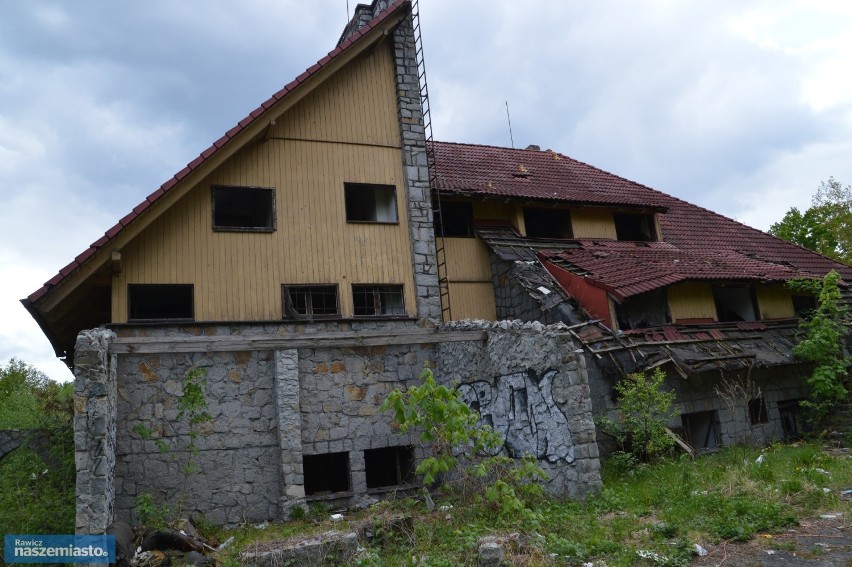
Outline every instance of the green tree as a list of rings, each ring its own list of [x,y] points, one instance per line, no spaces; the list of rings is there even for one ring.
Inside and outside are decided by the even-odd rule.
[[[825,181],[821,182],[816,194],[812,198],[811,207],[803,212],[794,207],[787,212],[782,220],[770,226],[769,232],[778,237],[800,245],[832,258],[848,263],[852,262],[852,187],[843,185],[832,177]]]
[[[644,462],[652,461],[670,449],[675,442],[666,429],[669,419],[677,414],[674,404],[676,392],[664,390],[665,374],[660,368],[656,368],[649,378],[645,373],[635,373],[616,384],[614,388],[618,396],[618,421],[605,417],[598,420],[598,425],[620,445],[621,451],[632,454],[636,458]]]
[[[422,384],[403,391],[396,389],[390,392],[381,406],[382,411],[393,411],[395,419],[403,432],[413,428],[419,429],[421,442],[430,449],[431,454],[420,462],[415,473],[422,475],[424,484],[429,485],[442,481],[445,487],[458,486],[456,494],[461,497],[473,495],[475,500],[487,504],[487,509],[497,514],[498,521],[536,522],[538,517],[524,502],[525,498],[541,495],[542,490],[539,482],[546,479],[546,474],[538,465],[533,457],[528,455],[518,460],[499,454],[504,442],[500,435],[489,426],[481,424],[479,414],[466,404],[457,388],[437,384],[431,371],[427,366],[421,373]]]
[[[804,337],[794,348],[793,353],[798,358],[814,363],[815,367],[810,377],[806,380],[810,395],[808,400],[802,402],[803,406],[811,409],[813,425],[818,428],[824,425],[835,406],[846,398],[848,392],[846,386],[850,361],[845,357],[843,349],[843,337],[846,331],[845,321],[846,313],[839,287],[840,275],[832,270],[821,280],[793,280],[787,284],[796,291],[809,291],[818,295],[818,306],[811,316],[800,323],[800,330]]]
[[[53,383],[41,372],[34,367],[18,359],[13,358],[4,366],[0,366],[0,429],[33,429],[41,427],[45,417],[41,410],[40,397],[43,402],[47,402],[49,398],[43,395],[52,383],[54,390],[60,388],[57,384]]]

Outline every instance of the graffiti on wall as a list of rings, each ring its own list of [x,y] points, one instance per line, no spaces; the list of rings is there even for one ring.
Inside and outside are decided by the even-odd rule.
[[[505,441],[505,447],[510,456],[519,458],[527,454],[554,463],[561,459],[568,463],[574,462],[574,448],[567,418],[554,402],[552,395],[552,382],[558,371],[550,369],[540,374],[531,370],[497,377],[494,382],[478,381],[460,385],[459,389],[465,402],[479,412],[482,422],[494,428]]]

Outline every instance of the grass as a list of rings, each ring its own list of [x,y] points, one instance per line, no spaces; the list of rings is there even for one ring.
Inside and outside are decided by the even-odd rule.
[[[586,562],[604,561],[608,566],[631,565],[687,565],[694,557],[695,543],[704,545],[726,541],[746,541],[760,534],[778,532],[796,524],[798,520],[829,511],[849,510],[849,504],[840,502],[838,491],[852,487],[852,467],[847,454],[828,455],[819,444],[775,445],[762,450],[738,447],[694,460],[684,457],[653,465],[628,468],[615,462],[604,463],[602,493],[583,502],[544,499],[530,504],[537,513],[533,521],[496,520],[493,514],[482,507],[447,498],[437,503],[453,507],[428,513],[423,503],[408,498],[380,504],[366,511],[349,515],[343,522],[331,523],[323,509],[298,521],[272,525],[263,530],[247,527],[215,534],[220,540],[233,535],[237,538],[222,560],[225,566],[238,564],[238,552],[255,541],[274,540],[332,529],[342,530],[355,529],[366,521],[380,526],[383,517],[395,513],[413,514],[413,529],[383,538],[381,546],[372,544],[359,552],[355,565],[476,565],[478,538],[491,534],[517,534],[511,562],[517,565],[580,565]]]

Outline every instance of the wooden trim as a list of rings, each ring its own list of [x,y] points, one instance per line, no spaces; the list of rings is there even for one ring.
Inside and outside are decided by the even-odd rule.
[[[109,349],[111,354],[151,354],[164,353],[223,352],[309,348],[328,348],[420,344],[447,342],[482,341],[486,339],[486,332],[477,330],[469,331],[453,331],[443,332],[418,329],[413,331],[399,330],[391,332],[356,332],[300,333],[292,336],[268,335],[243,336],[239,335],[204,337],[131,337],[119,338],[112,342]]]

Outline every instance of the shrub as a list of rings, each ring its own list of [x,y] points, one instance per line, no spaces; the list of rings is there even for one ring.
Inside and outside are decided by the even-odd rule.
[[[648,462],[663,454],[676,443],[666,430],[669,419],[677,413],[674,407],[675,392],[662,390],[666,374],[657,367],[649,378],[643,373],[634,373],[614,386],[619,397],[618,406],[619,421],[606,417],[598,419],[598,425],[616,440],[622,452],[628,452],[641,461]]]

